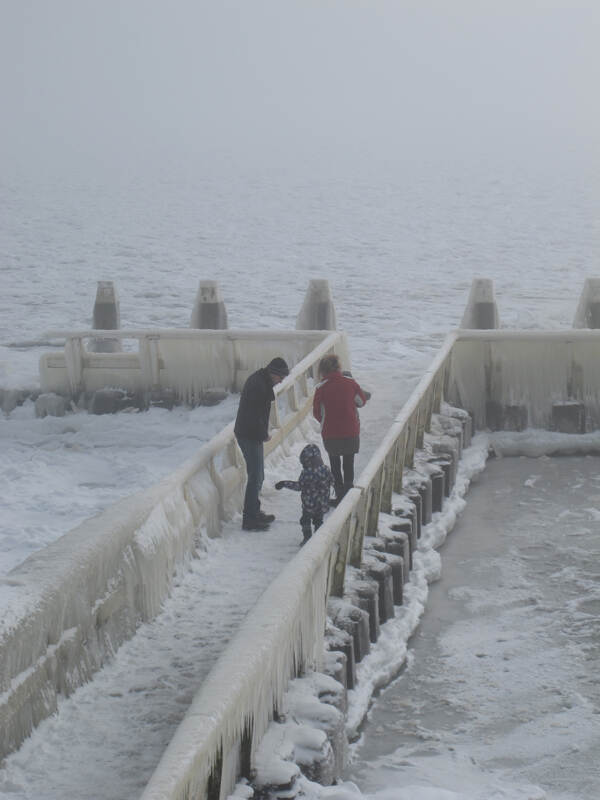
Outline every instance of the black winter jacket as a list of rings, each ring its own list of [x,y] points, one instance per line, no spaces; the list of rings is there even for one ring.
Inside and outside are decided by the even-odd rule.
[[[274,399],[273,383],[267,368],[261,368],[248,377],[242,390],[234,430],[236,437],[262,442],[268,439],[268,428],[271,403]]]

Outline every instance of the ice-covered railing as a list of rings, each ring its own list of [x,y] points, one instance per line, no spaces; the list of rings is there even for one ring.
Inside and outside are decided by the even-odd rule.
[[[46,334],[53,339],[65,339],[64,352],[45,353],[40,360],[40,380],[42,391],[73,395],[84,391],[91,392],[107,387],[117,387],[132,393],[168,389],[173,391],[181,402],[191,403],[206,390],[215,388],[240,391],[248,375],[276,356],[281,356],[289,363],[296,364],[328,336],[328,331],[199,330],[191,329],[155,329],[151,330],[71,331],[53,331]],[[116,340],[133,340],[138,342],[138,350],[134,352],[97,353],[86,349],[85,343],[94,341],[104,336]],[[348,360],[344,347],[343,360]]]
[[[421,444],[424,432],[429,428],[432,414],[439,409],[448,375],[450,357],[457,334],[451,334],[386,435],[357,482],[311,540],[301,550],[267,589],[219,660],[198,692],[142,795],[142,800],[187,800],[198,797],[225,797],[239,774],[248,774],[254,749],[264,733],[274,709],[278,708],[289,679],[298,672],[318,665],[322,652],[328,595],[343,595],[345,570],[348,564],[360,566],[364,536],[376,532],[378,511],[391,509],[392,492],[401,489],[403,467],[411,465],[415,449]]]
[[[56,709],[57,694],[67,694],[86,681],[135,630],[141,620],[152,619],[169,591],[175,568],[193,550],[199,529],[211,536],[217,535],[222,521],[240,509],[245,476],[244,462],[236,442],[232,422],[174,473],[155,486],[124,499],[72,530],[55,542],[31,556],[0,582],[0,757],[15,749],[37,724]],[[319,359],[333,351],[344,357],[346,345],[342,334],[335,332],[320,336],[318,346],[294,366],[287,378],[276,387],[270,422],[271,438],[264,449],[270,453],[300,424],[311,408],[314,377]]]

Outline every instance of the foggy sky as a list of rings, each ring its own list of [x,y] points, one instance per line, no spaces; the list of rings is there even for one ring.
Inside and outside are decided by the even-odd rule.
[[[552,155],[576,151],[596,159],[600,137],[598,90],[600,71],[600,3],[596,0],[520,0],[412,0],[213,0],[0,0],[0,91],[2,99],[1,160],[54,160],[60,163],[83,157],[108,162],[174,156],[202,161],[217,153],[234,153],[240,158],[288,157],[314,151],[376,153],[393,159],[430,153],[513,152],[523,157],[545,151]]]

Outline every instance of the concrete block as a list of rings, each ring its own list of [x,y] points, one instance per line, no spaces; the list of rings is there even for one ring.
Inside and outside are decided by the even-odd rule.
[[[405,561],[403,555],[396,554],[385,552],[387,553],[378,553],[377,557],[389,565],[392,571],[392,577],[393,599],[394,605],[403,605],[403,586],[408,577],[408,569],[405,570]],[[407,542],[407,548],[409,547]]]
[[[309,284],[303,304],[297,318],[296,330],[336,330],[336,315],[328,281],[321,279],[312,279]]]
[[[522,405],[503,405],[495,401],[486,401],[486,425],[489,430],[496,431],[504,430],[511,431],[522,431],[527,427],[528,421],[528,411],[526,406]]]
[[[401,558],[403,563],[403,568],[402,579],[404,584],[409,578],[411,553],[410,536],[406,531],[386,532],[385,538],[386,544],[386,553]]]
[[[24,389],[2,389],[0,396],[0,403],[2,411],[6,414],[10,414],[15,408],[22,405],[29,398],[34,399],[40,394]]]
[[[413,554],[417,546],[417,540],[415,528],[411,520],[405,519],[391,525],[391,529],[396,533],[403,533],[408,537],[409,549],[409,557],[407,562],[409,570],[412,570],[413,566]]]
[[[112,281],[98,281],[97,290],[93,313],[92,328],[100,330],[116,330],[120,328],[120,307],[116,289]],[[122,344],[120,339],[114,338],[100,338],[90,340],[87,346],[89,351],[101,353],[122,352]]]
[[[560,403],[554,403],[552,407],[552,417],[551,422],[552,430],[565,433],[585,433],[585,407],[583,403],[572,401],[567,401]]]
[[[445,475],[444,470],[440,467],[436,467],[434,471],[431,471],[430,477],[432,484],[432,513],[441,512],[443,507],[443,502],[445,494]]]
[[[379,622],[382,624],[395,615],[394,606],[394,592],[392,570],[391,566],[383,561],[372,559],[365,567],[366,574],[377,582],[378,586],[379,616]]]
[[[102,389],[93,393],[89,409],[90,413],[99,415],[104,414],[112,414],[116,413],[124,407],[124,402],[127,395],[123,390],[115,389]]]
[[[52,393],[44,393],[39,395],[35,402],[35,409],[36,417],[42,418],[46,416],[52,416],[61,417],[65,415],[67,406],[65,398],[60,395]]]
[[[583,328],[596,329],[600,328],[600,279],[594,278],[589,278],[585,280],[584,285],[576,311],[573,323],[573,328]]]
[[[453,460],[449,457],[437,457],[428,462],[438,466],[443,470],[444,476],[444,496],[449,498],[454,481],[454,477]]]
[[[145,404],[147,408],[153,407],[164,408],[171,410],[176,405],[177,399],[175,391],[169,388],[163,388],[161,389],[154,389],[146,393],[145,394]]]
[[[413,522],[413,530],[416,538],[415,540],[421,537],[421,532],[423,516],[422,511],[422,501],[420,493],[416,490],[409,490],[405,493],[414,506],[414,511],[411,515]]]
[[[323,672],[338,682],[346,691],[347,687],[347,656],[344,651],[337,649],[327,649],[324,654],[323,659]],[[342,701],[338,705],[339,699],[334,704],[344,713],[347,709],[347,695],[345,690],[341,695]],[[350,647],[352,645],[350,639]]]
[[[199,284],[190,321],[190,327],[198,329],[228,329],[228,324],[227,314],[222,294],[217,282],[209,280],[199,282]]]
[[[364,550],[373,551],[385,552],[386,546],[385,540],[378,536],[366,536],[364,540],[363,548]]]
[[[368,614],[369,624],[369,637],[371,643],[376,643],[380,632],[379,597],[379,588],[377,582],[366,577],[364,579],[354,582],[349,596],[356,605]]]
[[[361,608],[348,602],[340,601],[336,602],[335,598],[330,598],[328,606],[329,614],[335,626],[350,634],[353,640],[355,662],[359,663],[370,650],[370,631],[369,614]]]
[[[420,495],[421,519],[421,527],[431,522],[432,510],[432,482],[430,477],[424,476],[419,482],[411,484],[410,489],[416,492]]]
[[[472,283],[467,304],[461,323],[461,328],[474,329],[494,329],[499,327],[499,317],[495,298],[493,281],[489,279],[479,278],[475,278]]]
[[[354,641],[353,637],[348,631],[340,629],[340,627],[329,624],[326,630],[325,640],[327,649],[333,653],[339,652],[345,659],[346,674],[343,682],[347,689],[354,689],[356,682],[356,663]]]

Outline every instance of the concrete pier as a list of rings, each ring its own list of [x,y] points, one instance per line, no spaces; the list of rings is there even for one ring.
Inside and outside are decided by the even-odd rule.
[[[589,278],[585,280],[584,285],[576,311],[573,323],[573,328],[579,328],[600,329],[600,279],[594,278]]]
[[[92,328],[99,330],[118,330],[120,326],[120,306],[117,291],[112,281],[98,281],[96,297],[93,312]],[[116,338],[99,338],[90,340],[88,347],[89,351],[100,353],[122,352],[122,342]]]
[[[492,280],[481,278],[475,278],[472,283],[467,304],[461,323],[461,328],[476,329],[495,329],[499,327],[499,317],[494,292],[494,285]]]
[[[309,284],[303,304],[297,318],[296,330],[336,330],[336,315],[328,281],[323,279],[312,279]]]
[[[222,294],[217,282],[213,280],[200,281],[196,296],[189,327],[199,329],[228,329],[228,324],[227,314]]]

